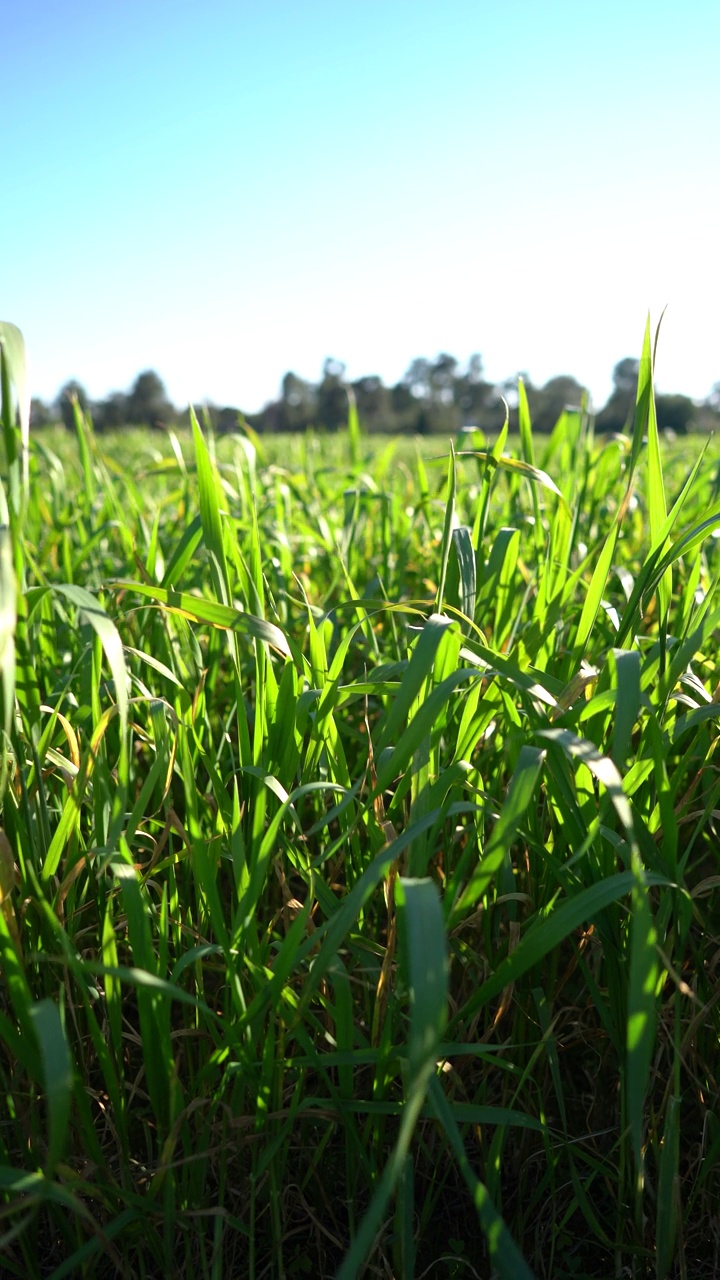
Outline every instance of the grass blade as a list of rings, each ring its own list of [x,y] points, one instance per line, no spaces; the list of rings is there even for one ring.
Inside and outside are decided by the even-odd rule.
[[[384,1217],[391,1196],[405,1168],[415,1125],[421,1113],[434,1068],[447,1016],[448,966],[442,910],[435,885],[429,879],[413,880],[400,878],[396,885],[397,902],[405,940],[407,973],[411,996],[411,1004],[406,1096],[399,1137],[356,1238],[338,1273],[338,1280],[354,1280],[364,1266]]]
[[[291,652],[287,638],[279,627],[263,619],[235,608],[188,593],[164,588],[149,584],[127,581],[115,585],[133,591],[162,605],[170,611],[176,612],[192,621],[204,623],[219,629],[239,632],[265,642],[288,658]]]
[[[463,1141],[454,1117],[437,1078],[430,1078],[430,1100],[438,1120],[445,1132],[473,1201],[482,1228],[487,1239],[489,1251],[495,1272],[501,1280],[533,1280],[533,1273],[526,1263],[512,1238],[505,1223],[495,1207],[485,1185],[475,1176],[468,1159]]]
[[[48,1152],[45,1173],[47,1177],[51,1177],[65,1150],[69,1126],[73,1073],[70,1052],[59,1010],[53,1001],[46,999],[32,1005],[29,1012],[40,1052],[48,1110],[49,1130]]]
[[[521,750],[517,766],[512,777],[505,802],[484,853],[452,913],[451,919],[452,923],[466,910],[476,905],[498,873],[521,822],[532,800],[545,757],[544,751],[525,745]]]

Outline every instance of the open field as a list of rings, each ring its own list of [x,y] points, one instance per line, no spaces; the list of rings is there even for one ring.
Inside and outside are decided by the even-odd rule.
[[[4,1277],[318,1277],[707,1278],[720,1275],[720,856],[718,760],[720,460],[715,442],[660,444],[653,409],[650,340],[646,334],[633,433],[597,441],[581,413],[565,413],[551,438],[534,438],[521,396],[521,436],[511,444],[467,433],[455,443],[365,440],[356,419],[335,438],[212,438],[197,425],[186,440],[136,432],[98,438],[79,412],[74,436],[39,432],[26,458],[15,417],[8,350],[2,359],[4,460],[0,538],[0,680],[3,733],[0,852],[0,1271]]]

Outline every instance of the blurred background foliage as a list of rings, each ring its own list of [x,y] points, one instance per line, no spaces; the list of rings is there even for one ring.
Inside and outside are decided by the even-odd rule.
[[[245,413],[237,406],[206,405],[212,428],[222,434],[245,422],[260,433],[287,433],[317,428],[334,432],[347,426],[348,394],[354,398],[363,428],[369,432],[427,435],[454,433],[469,424],[488,432],[500,429],[508,401],[511,429],[517,426],[517,382],[523,379],[535,432],[550,433],[563,410],[586,404],[588,392],[569,373],[553,377],[542,386],[535,386],[527,375],[519,372],[498,384],[485,380],[482,356],[474,353],[465,365],[444,351],[434,359],[414,358],[401,380],[388,388],[378,375],[366,375],[348,382],[344,362],[327,357],[319,380],[313,383],[288,370],[282,378],[279,396],[257,413]],[[34,429],[62,421],[69,430],[73,427],[73,400],[92,415],[96,430],[105,431],[127,426],[163,427],[189,424],[189,409],[179,410],[170,403],[163,381],[153,369],[141,372],[128,392],[113,392],[103,400],[92,401],[82,384],[73,379],[66,382],[52,406],[34,398],[31,408],[31,424]],[[720,427],[720,380],[700,403],[683,394],[656,394],[659,429],[682,435],[694,432],[710,433]],[[639,361],[627,356],[616,363],[613,373],[613,390],[606,404],[596,413],[596,430],[609,434],[627,429],[633,418]]]

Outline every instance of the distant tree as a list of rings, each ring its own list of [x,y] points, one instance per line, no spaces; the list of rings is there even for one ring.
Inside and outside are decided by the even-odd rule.
[[[484,381],[482,358],[478,353],[470,357],[465,373],[455,376],[453,386],[453,397],[462,419],[462,425],[477,424],[484,418],[491,403],[497,404],[498,394],[493,385]]]
[[[616,364],[613,370],[612,380],[615,392],[635,398],[640,368],[640,361],[631,357],[625,357]]]
[[[446,353],[441,353],[431,365],[430,374],[430,393],[433,401],[445,405],[452,404],[454,384],[458,367],[458,362],[456,358]]]
[[[259,433],[270,433],[279,430],[279,420],[281,405],[279,401],[271,401],[266,403],[260,411],[243,416],[253,430]]]
[[[271,429],[278,431],[305,431],[317,421],[317,388],[291,371],[284,375],[281,386],[281,398],[275,407],[276,412],[270,416]]]
[[[606,404],[596,417],[596,428],[602,432],[622,432],[631,426],[635,406],[640,363],[637,359],[625,357],[616,364],[613,370],[613,391]]]
[[[670,430],[679,435],[683,435],[695,429],[698,423],[698,410],[696,405],[689,397],[679,394],[670,395],[656,395],[656,407],[658,426],[661,430]]]
[[[335,431],[346,425],[348,416],[348,398],[344,378],[346,366],[340,361],[328,357],[323,364],[323,377],[317,389],[317,415],[318,425],[330,431]]]
[[[632,430],[633,407],[634,403],[613,393],[604,407],[596,414],[595,425],[598,432],[603,433],[620,433]]]
[[[461,426],[460,413],[454,402],[456,377],[458,362],[451,354],[441,352],[433,362],[423,357],[413,360],[399,385],[405,387],[414,405],[412,411],[408,405],[403,414],[404,429],[422,434],[443,433],[452,434]],[[399,391],[393,390],[393,399],[399,410],[403,398]]]
[[[323,364],[323,377],[327,377],[342,381],[344,378],[346,370],[346,364],[342,361],[336,359],[332,357],[327,357]]]
[[[148,370],[140,374],[136,379],[127,398],[127,421],[134,425],[144,425],[154,427],[168,423],[176,418],[175,411],[168,399],[164,384],[156,372]]]
[[[629,430],[632,426],[636,402],[640,362],[627,356],[616,364],[613,371],[613,391],[607,403],[596,417],[596,426],[599,431],[607,432]],[[698,426],[698,408],[689,397],[677,394],[665,395],[655,393],[655,402],[659,429],[673,430],[678,434],[685,434]]]
[[[525,388],[528,392],[528,399],[534,430],[540,433],[550,433],[564,410],[569,407],[579,407],[583,399],[584,389],[571,375],[560,375],[550,379],[542,388]]]
[[[71,431],[74,427],[74,404],[76,400],[85,413],[89,408],[89,398],[83,386],[75,380],[69,380],[60,390],[57,400],[57,408],[59,416],[67,429]]]
[[[236,408],[227,406],[222,408],[217,409],[216,424],[216,431],[220,434],[227,434],[238,431],[239,421],[242,416]]]
[[[412,392],[409,384],[405,378],[390,388],[390,398],[392,411],[396,418],[401,421],[405,419],[407,415],[414,410],[415,404]]]
[[[423,436],[432,434],[434,425],[434,420],[431,409],[423,407],[416,411],[413,427],[414,433]]]
[[[426,358],[416,358],[412,362],[405,374],[402,381],[414,398],[420,400],[429,400],[431,393],[431,387],[432,363]]]
[[[128,397],[123,392],[113,392],[106,399],[95,403],[93,407],[93,419],[95,427],[99,431],[118,429],[127,424],[129,420]]]
[[[193,411],[201,427],[210,432],[215,432],[217,429],[218,415],[218,408],[212,401],[207,401],[201,405],[193,405]],[[187,413],[187,425],[190,426],[191,421],[189,407]],[[185,418],[183,414],[183,426],[185,426]]]
[[[705,404],[715,412],[720,412],[720,381],[714,384],[708,397]]]
[[[533,389],[533,383],[528,373],[523,371],[518,371],[516,374],[506,378],[497,384],[497,389],[507,403],[511,410],[516,408],[518,400],[518,384],[521,379],[524,384],[525,389],[529,396]]]
[[[53,421],[53,415],[49,406],[40,399],[32,397],[30,405],[30,428],[41,428],[50,425]]]
[[[363,426],[368,430],[392,430],[394,425],[390,393],[378,375],[367,375],[351,383],[357,403],[358,415]]]

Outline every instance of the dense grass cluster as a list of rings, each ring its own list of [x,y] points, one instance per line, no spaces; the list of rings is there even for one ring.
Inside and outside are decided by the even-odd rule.
[[[709,1277],[718,1274],[720,939],[718,700],[720,469],[712,451],[663,459],[654,410],[650,337],[645,337],[633,430],[596,440],[586,413],[566,411],[538,457],[521,385],[517,446],[468,431],[440,461],[393,442],[368,449],[353,413],[344,438],[261,443],[249,433],[218,443],[194,421],[191,439],[130,434],[99,440],[78,409],[74,438],[27,437],[22,344],[16,330],[1,328],[4,464],[0,519],[0,679],[3,734],[0,851],[0,1266],[4,1277],[355,1277]]]

